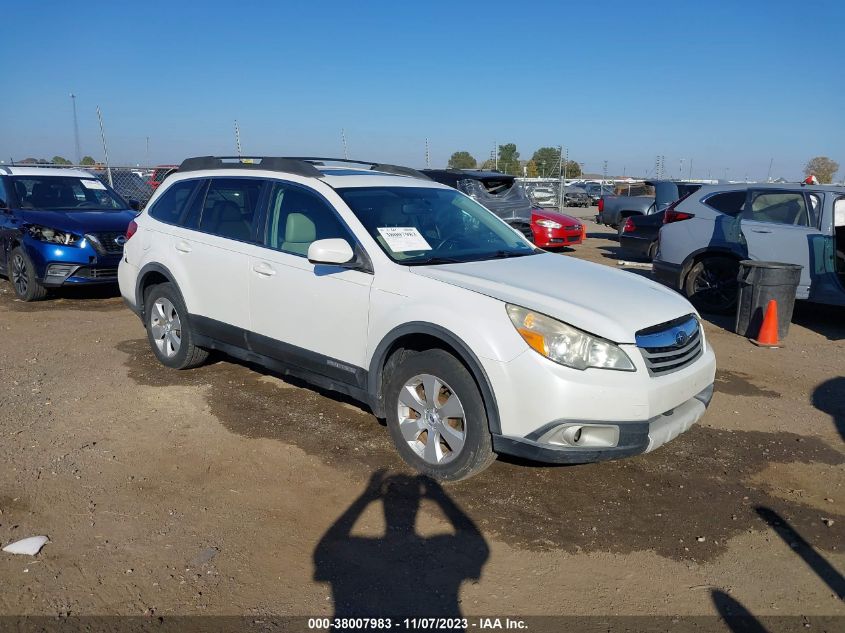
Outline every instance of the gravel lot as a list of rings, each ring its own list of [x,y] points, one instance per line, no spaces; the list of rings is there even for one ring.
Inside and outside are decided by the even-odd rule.
[[[395,455],[384,427],[358,404],[220,357],[198,370],[177,372],[160,367],[149,352],[142,325],[113,292],[65,293],[35,305],[15,302],[8,282],[0,283],[0,543],[42,533],[51,539],[36,558],[0,553],[0,614],[254,615],[273,614],[325,615],[374,606],[380,612],[426,615],[458,605],[465,615],[711,614],[733,600],[755,615],[845,616],[845,449],[845,312],[799,305],[785,349],[760,349],[729,332],[730,320],[708,320],[705,329],[718,358],[717,393],[704,420],[681,438],[646,456],[595,465],[554,467],[500,460],[478,478],[441,488],[412,476]],[[564,254],[616,267],[619,258],[612,230],[590,223],[588,242]]]

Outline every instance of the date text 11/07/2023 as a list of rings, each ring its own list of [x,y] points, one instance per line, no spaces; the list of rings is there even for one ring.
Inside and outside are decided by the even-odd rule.
[[[480,630],[520,630],[527,629],[528,625],[524,620],[517,618],[484,617],[470,618],[436,618],[432,617],[395,619],[391,618],[375,618],[354,617],[350,618],[308,618],[308,626],[309,630],[353,630],[357,631],[370,629],[374,631],[385,630],[400,630],[457,631]]]

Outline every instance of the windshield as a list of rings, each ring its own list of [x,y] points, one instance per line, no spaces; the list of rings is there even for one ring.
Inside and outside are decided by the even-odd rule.
[[[94,177],[88,178],[65,176],[12,176],[12,183],[21,209],[58,210],[78,209],[83,210],[112,211],[127,209],[127,205],[103,183]]]
[[[407,265],[450,263],[530,255],[536,252],[535,248],[519,234],[475,201],[452,189],[391,187],[337,189],[340,195],[388,256],[397,262]]]

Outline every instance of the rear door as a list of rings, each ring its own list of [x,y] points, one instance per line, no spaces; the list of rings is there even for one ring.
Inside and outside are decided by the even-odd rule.
[[[820,194],[800,190],[770,189],[752,189],[748,193],[745,205],[741,214],[741,231],[747,246],[749,259],[802,265],[801,279],[796,296],[800,299],[809,298],[814,271],[813,243],[823,237],[818,225],[822,208],[822,198]]]

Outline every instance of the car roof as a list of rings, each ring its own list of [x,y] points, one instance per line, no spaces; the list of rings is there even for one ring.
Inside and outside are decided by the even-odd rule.
[[[0,174],[16,176],[50,176],[57,177],[62,176],[66,177],[95,178],[92,174],[86,171],[79,169],[53,168],[47,167],[31,167],[9,166],[0,166]]]
[[[798,189],[804,189],[809,192],[817,191],[839,193],[845,193],[845,186],[829,185],[808,185],[804,183],[797,182],[793,183],[759,183],[749,182],[747,183],[735,183],[705,184],[701,186],[700,193],[709,193],[717,191],[729,191],[753,189],[758,190],[787,190],[794,191]]]

